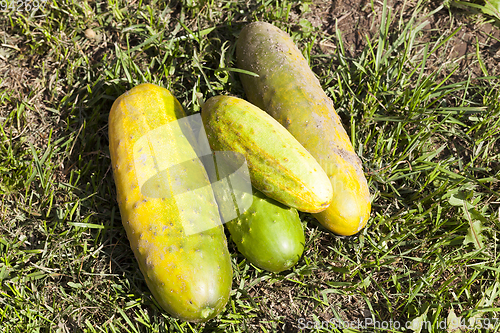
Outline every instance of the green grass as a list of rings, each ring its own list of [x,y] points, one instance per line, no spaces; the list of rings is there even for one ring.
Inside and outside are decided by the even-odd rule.
[[[472,77],[467,69],[443,59],[453,43],[458,26],[448,27],[423,39],[426,15],[446,15],[446,9],[424,1],[407,7],[405,17],[373,3],[374,18],[381,22],[378,33],[366,39],[367,46],[355,58],[349,57],[340,30],[333,36],[307,23],[309,1],[263,1],[241,2],[224,0],[182,1],[99,2],[61,0],[49,2],[38,12],[1,10],[0,33],[0,213],[0,327],[3,332],[216,332],[297,331],[303,323],[331,320],[346,325],[357,320],[412,322],[429,321],[433,325],[421,331],[446,332],[440,323],[455,316],[464,322],[500,318],[500,264],[498,260],[500,217],[500,100],[498,72],[482,63],[480,52],[472,65],[484,67],[485,77]],[[247,263],[230,243],[234,275],[231,300],[222,315],[204,325],[181,322],[160,311],[146,286],[130,248],[119,215],[108,150],[107,117],[114,98],[141,82],[152,82],[170,89],[189,113],[199,112],[198,92],[206,99],[218,93],[245,97],[235,69],[234,48],[237,35],[247,21],[268,20],[291,34],[310,62],[328,95],[332,98],[364,166],[373,196],[372,216],[366,228],[356,237],[339,238],[325,231],[309,214],[300,214],[306,229],[306,251],[294,269],[278,274],[269,274]],[[321,40],[335,46],[330,54],[322,52],[318,46]],[[87,28],[94,29],[97,38],[84,37]],[[342,331],[324,327],[317,331]],[[499,331],[499,322],[490,331]]]

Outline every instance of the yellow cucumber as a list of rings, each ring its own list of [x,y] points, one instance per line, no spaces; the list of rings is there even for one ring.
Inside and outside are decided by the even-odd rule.
[[[316,160],[307,151],[287,130],[269,115],[257,107],[242,99],[229,96],[215,96],[206,101],[202,108],[202,120],[210,146],[215,151],[231,151],[242,154],[247,161],[252,185],[266,195],[288,206],[304,212],[318,212],[327,208],[332,198],[332,188],[327,176]]]
[[[121,217],[131,246],[150,291],[162,308],[173,316],[186,321],[199,322],[212,318],[223,310],[230,296],[232,273],[229,253],[216,202],[205,170],[195,150],[195,139],[180,104],[168,90],[152,84],[141,84],[120,96],[114,103],[109,115],[109,140],[111,159]]]
[[[334,192],[334,197],[328,209],[314,215],[321,224],[333,232],[342,235],[351,235],[360,231],[366,224],[370,215],[371,205],[369,190],[360,159],[358,158],[335,110],[332,101],[328,98],[307,62],[288,34],[273,25],[263,22],[255,22],[248,25],[241,31],[236,47],[237,64],[239,68],[255,73],[258,77],[245,74],[240,75],[246,95],[249,101],[267,112],[286,128],[316,159],[329,176]]]

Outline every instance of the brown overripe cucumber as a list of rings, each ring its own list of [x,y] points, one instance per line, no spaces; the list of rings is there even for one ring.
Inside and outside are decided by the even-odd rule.
[[[231,151],[242,154],[246,159],[253,186],[268,196],[288,206],[304,212],[318,212],[327,208],[332,198],[332,188],[327,176],[316,160],[307,151],[287,130],[269,115],[257,107],[242,99],[229,96],[215,96],[206,101],[202,108],[202,120],[212,151]]]
[[[358,158],[335,110],[332,102],[326,95],[316,77],[309,67],[307,62],[288,34],[266,22],[255,22],[248,25],[241,31],[236,47],[237,64],[239,68],[257,74],[258,78],[247,74],[240,74],[246,95],[249,101],[267,112],[284,126],[316,159],[329,176],[334,192],[334,197],[328,209],[314,215],[323,226],[339,235],[352,235],[361,230],[366,224],[370,215],[371,206],[369,190],[360,159]]]
[[[230,295],[232,274],[230,258],[216,202],[205,170],[194,149],[195,139],[184,119],[185,115],[181,105],[169,91],[152,84],[141,84],[120,96],[114,103],[109,115],[109,140],[111,159],[121,217],[132,249],[151,292],[161,307],[172,315],[185,321],[202,322],[214,317],[224,309]]]

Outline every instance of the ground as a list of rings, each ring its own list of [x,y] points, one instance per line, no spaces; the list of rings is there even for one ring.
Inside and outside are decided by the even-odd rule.
[[[437,323],[456,316],[462,320],[493,320],[498,317],[500,286],[497,231],[500,226],[499,60],[500,30],[496,19],[455,1],[386,1],[301,1],[107,1],[60,1],[48,3],[42,12],[0,10],[0,229],[0,327],[9,332],[51,331],[64,332],[124,331],[147,332],[276,331],[293,332],[327,320],[340,326],[358,321],[416,323],[420,320]],[[108,148],[107,117],[114,98],[141,82],[153,82],[171,90],[190,114],[200,110],[197,94],[207,98],[214,94],[245,95],[235,71],[234,44],[243,25],[254,20],[266,20],[289,32],[303,52],[337,110],[363,164],[373,198],[372,216],[365,230],[352,237],[339,237],[326,231],[308,214],[301,214],[306,236],[305,253],[294,269],[278,274],[270,274],[250,265],[229,241],[234,273],[231,301],[219,317],[205,324],[186,324],[160,312],[149,292],[133,256],[119,216]]]

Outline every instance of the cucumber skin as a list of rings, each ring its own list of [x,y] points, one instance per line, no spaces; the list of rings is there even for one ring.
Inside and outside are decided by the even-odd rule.
[[[236,55],[238,68],[257,73],[259,78],[245,74],[240,74],[246,96],[249,101],[267,112],[287,129],[316,159],[329,176],[334,192],[334,197],[329,208],[313,216],[330,231],[340,235],[352,235],[364,228],[370,216],[371,206],[369,188],[362,169],[362,165],[338,116],[334,109],[332,101],[325,94],[318,80],[309,67],[307,62],[287,33],[268,23],[262,22],[255,22],[246,26],[241,32],[236,45]]]
[[[268,271],[277,273],[289,269],[295,265],[302,255],[305,243],[305,237],[301,222],[298,213],[296,209],[285,206],[254,189],[253,194],[245,193],[245,195],[253,195],[252,204],[248,210],[247,210],[237,218],[225,224],[229,231],[232,239],[236,245],[240,253],[250,262],[260,268]]]
[[[209,143],[213,151],[230,151],[241,153],[247,161],[252,185],[269,197],[288,206],[304,212],[317,212],[325,210],[330,203],[333,194],[331,185],[326,174],[319,164],[289,132],[268,114],[245,100],[236,97],[226,96],[215,96],[206,101],[202,107],[201,116]]]
[[[141,84],[120,96],[114,103],[109,115],[109,135],[111,159],[121,217],[132,249],[151,292],[162,308],[173,316],[185,321],[199,322],[206,321],[214,317],[224,309],[230,295],[232,279],[232,269],[225,235],[211,187],[207,186],[187,194],[188,202],[180,202],[187,197],[173,196],[171,192],[168,198],[153,198],[144,196],[139,188],[137,170],[133,154],[134,146],[138,139],[155,129],[185,116],[182,106],[168,90],[151,84]],[[170,153],[193,150],[188,140],[178,139],[174,144],[161,148],[157,155],[168,149]],[[186,236],[184,228],[191,222],[203,224],[208,230]],[[201,162],[200,168],[190,169],[195,177],[210,184]],[[178,207],[186,207],[185,203],[195,211],[186,211]]]

